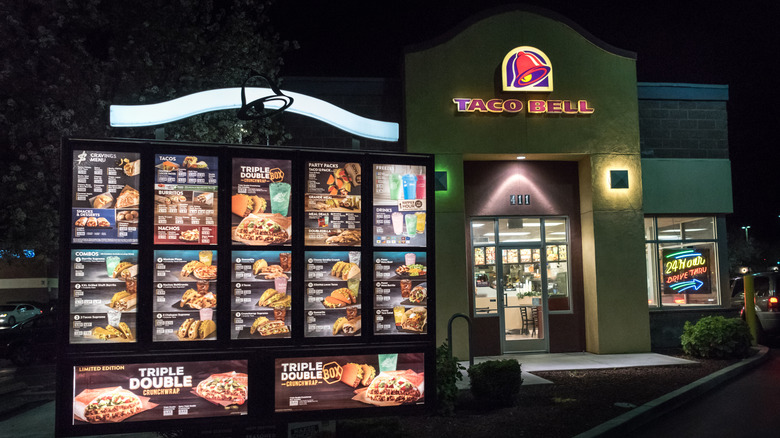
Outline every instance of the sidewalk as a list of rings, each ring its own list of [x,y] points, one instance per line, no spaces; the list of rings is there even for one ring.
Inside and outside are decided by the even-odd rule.
[[[759,346],[757,354],[751,357],[648,403],[581,434],[578,438],[586,438],[606,436],[625,436],[631,430],[644,423],[660,416],[672,409],[735,377],[756,367],[767,359],[768,347]],[[475,358],[475,363],[498,359],[515,359],[522,363],[523,385],[553,383],[531,374],[538,371],[576,370],[692,364],[696,362],[653,353],[596,355],[589,353],[556,353],[552,354],[509,354],[501,356]],[[50,437],[54,436],[54,401],[22,413],[0,423],[0,429],[4,436],[11,436],[15,438],[29,438]],[[157,433],[145,433],[110,435],[119,438],[158,438]],[[468,388],[468,375],[457,385],[463,389]],[[468,367],[468,361],[460,363]]]

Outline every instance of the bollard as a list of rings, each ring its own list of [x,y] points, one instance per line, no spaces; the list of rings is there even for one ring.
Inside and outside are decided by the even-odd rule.
[[[743,278],[744,291],[745,307],[744,305],[745,313],[745,319],[748,324],[752,338],[752,345],[757,345],[757,325],[755,309],[755,302],[754,277],[751,275],[745,275]]]

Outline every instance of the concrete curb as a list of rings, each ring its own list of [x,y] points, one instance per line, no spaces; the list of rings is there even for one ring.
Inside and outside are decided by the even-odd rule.
[[[767,360],[769,348],[759,345],[757,354],[689,384],[681,388],[647,403],[578,435],[574,438],[611,437],[622,437],[627,436],[633,430],[698,397],[732,379],[753,369]]]

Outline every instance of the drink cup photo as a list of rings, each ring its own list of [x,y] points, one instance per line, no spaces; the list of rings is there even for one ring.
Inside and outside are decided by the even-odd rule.
[[[279,293],[286,294],[287,290],[287,285],[288,279],[284,277],[278,277],[274,278],[274,289],[276,289]]]
[[[111,309],[107,312],[107,316],[108,324],[116,328],[119,324],[121,319],[121,312],[117,310]]]
[[[426,199],[426,177],[423,173],[419,175],[417,175],[416,188],[416,199]]]
[[[199,310],[199,319],[204,321],[207,320],[212,320],[213,314],[213,308],[204,308]]]
[[[289,183],[279,182],[274,182],[269,185],[271,204],[271,209],[272,213],[279,214],[283,216],[287,216],[291,192],[291,187]]]
[[[417,223],[416,230],[418,234],[422,234],[425,230],[426,218],[426,213],[424,212],[418,212],[416,213],[415,213],[417,217]]]
[[[417,216],[414,214],[406,214],[405,216],[406,234],[408,237],[412,237],[416,235],[417,221]]]
[[[399,212],[395,212],[391,214],[391,218],[393,227],[394,235],[400,235],[403,233],[403,229],[404,223],[403,214]]]
[[[120,262],[120,257],[116,256],[107,256],[106,259],[106,264],[107,274],[109,277],[113,276],[113,272],[116,267]]]
[[[401,175],[397,174],[390,174],[389,178],[390,200],[396,200],[403,199],[403,190],[402,186]]]
[[[417,177],[412,174],[407,174],[402,176],[404,199],[415,199],[417,190]]]

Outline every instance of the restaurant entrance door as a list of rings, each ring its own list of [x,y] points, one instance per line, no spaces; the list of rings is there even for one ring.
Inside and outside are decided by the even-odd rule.
[[[498,261],[498,287],[500,328],[503,334],[502,345],[502,352],[533,351],[548,351],[548,342],[546,334],[546,315],[547,285],[546,271],[540,267],[545,265],[545,255],[541,245],[526,245],[514,247],[500,247],[501,255]]]

